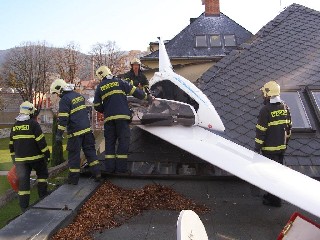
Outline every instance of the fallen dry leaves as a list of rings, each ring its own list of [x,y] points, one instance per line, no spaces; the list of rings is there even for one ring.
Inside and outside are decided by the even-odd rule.
[[[71,239],[78,239],[89,240],[93,239],[92,234],[96,232],[102,232],[103,230],[118,227],[134,216],[141,214],[143,210],[170,210],[179,211],[187,209],[195,211],[198,215],[210,211],[210,209],[204,205],[200,205],[195,203],[191,200],[178,193],[168,186],[164,186],[157,184],[147,185],[140,189],[125,189],[115,185],[109,181],[105,181],[99,188],[81,208],[74,220],[66,227],[61,229],[51,238],[52,240]]]

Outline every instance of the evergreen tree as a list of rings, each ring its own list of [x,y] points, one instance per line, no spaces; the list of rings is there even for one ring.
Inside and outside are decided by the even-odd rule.
[[[65,161],[63,157],[63,148],[62,143],[58,143],[55,141],[58,124],[57,121],[57,117],[55,114],[53,118],[52,135],[52,166],[56,166],[64,162]]]

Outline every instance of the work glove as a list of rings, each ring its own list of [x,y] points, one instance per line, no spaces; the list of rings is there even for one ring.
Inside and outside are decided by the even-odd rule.
[[[55,140],[57,144],[61,144],[62,142],[63,137],[60,135],[56,135]]]
[[[147,98],[148,104],[151,105],[153,101],[155,98],[155,97],[150,94],[147,96]]]

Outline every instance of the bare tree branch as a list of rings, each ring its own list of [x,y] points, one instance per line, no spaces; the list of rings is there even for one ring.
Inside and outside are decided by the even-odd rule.
[[[76,84],[76,85],[80,83],[80,75],[81,71],[85,64],[85,58],[83,54],[79,51],[79,46],[72,42],[71,42],[64,48],[58,48],[53,50],[53,58],[55,69],[55,71],[59,74],[61,78],[68,82]]]
[[[48,77],[50,71],[51,61],[50,52],[47,46],[46,42],[40,43],[35,44],[30,42],[27,42],[22,44],[18,47],[12,49],[7,55],[4,64],[3,69],[4,75],[4,79],[8,86],[16,89],[20,94],[23,100],[33,102],[38,110],[38,114],[41,109],[43,101],[44,94],[48,91],[49,84]]]
[[[100,66],[104,65],[108,66],[113,74],[116,75],[124,72],[125,67],[126,69],[126,64],[125,57],[126,55],[124,51],[121,51],[114,41],[109,41],[106,43],[97,43],[93,46],[91,51],[90,52],[91,57],[93,57],[94,61],[94,65],[95,69],[99,67]]]

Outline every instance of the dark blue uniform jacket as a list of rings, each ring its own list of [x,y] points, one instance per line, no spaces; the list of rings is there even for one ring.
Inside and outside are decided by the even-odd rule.
[[[61,98],[59,104],[58,124],[58,128],[57,135],[62,135],[66,128],[67,130],[68,138],[75,136],[79,136],[86,133],[91,131],[90,126],[90,122],[87,109],[85,103],[85,98],[80,94],[74,91],[66,91]]]
[[[125,81],[122,80],[115,77],[111,79],[104,78],[98,86],[95,92],[94,101],[94,108],[99,112],[104,113],[105,122],[107,121],[120,119],[125,120],[131,120],[131,112],[128,105],[127,99],[127,95],[131,95],[137,98],[142,99],[147,99],[146,93]]]

